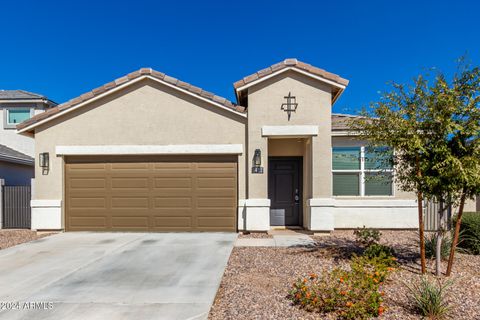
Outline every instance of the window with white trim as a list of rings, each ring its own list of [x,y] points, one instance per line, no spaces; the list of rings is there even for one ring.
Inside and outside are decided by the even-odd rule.
[[[380,148],[375,149],[363,147],[334,147],[332,150],[333,196],[393,196],[393,185],[392,181],[393,175],[393,170],[391,162],[391,152],[386,148]]]
[[[31,118],[32,114],[32,110],[31,108],[23,107],[10,107],[4,109],[4,128],[14,128],[20,123]]]

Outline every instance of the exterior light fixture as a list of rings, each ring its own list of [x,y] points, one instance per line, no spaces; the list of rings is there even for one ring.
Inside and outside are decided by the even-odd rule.
[[[261,150],[259,149],[255,149],[254,153],[253,162],[252,173],[263,173],[263,167],[261,167]]]
[[[48,152],[44,152],[39,154],[39,166],[44,169],[44,170],[49,168],[49,154]]]

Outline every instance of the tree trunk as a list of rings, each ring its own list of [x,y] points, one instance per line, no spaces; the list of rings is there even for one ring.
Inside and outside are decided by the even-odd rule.
[[[418,182],[418,187],[417,196],[418,208],[419,230],[420,246],[421,266],[421,270],[422,274],[426,274],[426,268],[425,245],[424,233],[423,210],[423,196],[422,192],[420,188],[420,180]],[[421,179],[422,175],[419,164],[419,160],[417,155],[416,162],[416,166],[417,176],[419,180]]]
[[[443,232],[440,230],[438,230],[436,236],[436,267],[435,272],[436,276],[440,276],[441,274],[441,259],[442,261],[441,252],[442,238]]]
[[[436,263],[435,272],[436,276],[441,276],[442,251],[442,246],[443,236],[445,228],[445,218],[444,211],[445,213],[444,205],[444,201],[440,199],[438,209],[438,213],[437,211],[439,221],[438,225],[438,229],[436,233],[436,255],[435,253]]]
[[[422,274],[426,274],[426,267],[425,246],[424,232],[423,211],[423,199],[422,192],[419,191],[417,194],[418,198],[417,200],[418,204],[418,208],[419,230],[420,246],[421,266],[421,270]]]
[[[452,270],[455,252],[458,241],[460,229],[464,206],[466,198],[466,195],[465,190],[462,194],[459,209],[456,223],[455,228],[454,236],[452,241],[450,253],[448,263],[446,274],[446,276],[450,276]]]

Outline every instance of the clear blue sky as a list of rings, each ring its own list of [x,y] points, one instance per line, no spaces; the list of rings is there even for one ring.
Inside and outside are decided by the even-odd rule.
[[[478,19],[480,4],[476,1],[298,1],[179,1],[14,1],[2,1],[0,20],[0,89],[23,89],[44,94],[58,102],[63,102],[141,67],[150,67],[235,101],[232,82],[290,56],[350,79],[350,85],[334,108],[335,112],[352,113],[379,97],[379,91],[385,90],[387,81],[407,82],[427,67],[436,67],[448,73],[454,71],[456,58],[466,53],[473,64],[480,65],[480,26]]]

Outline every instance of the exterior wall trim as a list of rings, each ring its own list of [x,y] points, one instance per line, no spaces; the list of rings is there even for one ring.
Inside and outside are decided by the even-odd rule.
[[[197,144],[195,145],[116,145],[94,146],[56,146],[55,151],[56,155],[136,155],[179,154],[199,154],[243,154],[243,144],[207,144],[203,145]]]
[[[292,126],[262,126],[262,136],[266,137],[271,136],[283,137],[306,136],[318,136],[318,126],[306,125],[294,125]]]
[[[31,200],[31,230],[62,230],[62,200],[54,199],[48,199],[46,200]]]

